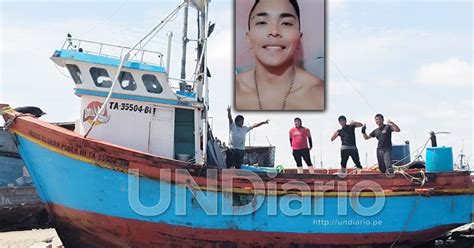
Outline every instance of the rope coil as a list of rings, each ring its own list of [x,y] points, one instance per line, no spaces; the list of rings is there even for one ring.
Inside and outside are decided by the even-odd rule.
[[[27,113],[22,113],[18,115],[15,115],[14,117],[10,119],[6,122],[5,123],[4,127],[4,131],[8,131],[15,121],[18,117],[27,116],[31,117],[35,117],[34,115]]]

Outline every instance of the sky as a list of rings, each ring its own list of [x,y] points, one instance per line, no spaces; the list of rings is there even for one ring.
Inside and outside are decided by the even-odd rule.
[[[375,128],[374,115],[379,112],[399,125],[401,132],[394,134],[392,140],[397,145],[409,139],[412,155],[424,145],[431,131],[451,133],[438,135],[438,145],[452,146],[455,161],[461,150],[470,158],[473,153],[473,24],[473,1],[395,1],[331,0],[326,3],[327,36],[326,41],[326,71],[327,99],[325,112],[232,112],[244,115],[246,125],[270,118],[270,123],[251,131],[248,141],[253,145],[276,145],[275,163],[294,168],[287,132],[293,125],[293,119],[300,116],[304,125],[310,129],[313,137],[314,149],[310,152],[317,166],[338,168],[340,160],[340,140],[330,141],[333,132],[340,128],[336,118],[343,114],[350,120],[366,123],[369,131]],[[73,94],[74,83],[65,74],[66,70],[56,67],[48,57],[61,47],[68,32],[77,38],[130,46],[170,12],[178,1],[149,1],[127,0],[105,1],[24,1],[0,0],[0,101],[15,106],[35,105],[40,107],[48,114],[43,118],[48,121],[72,121],[79,118],[79,98]],[[210,115],[215,136],[226,142],[228,138],[226,106],[233,104],[233,68],[234,64],[233,15],[233,2],[228,0],[213,0],[210,5],[210,21],[216,23],[216,28],[209,40],[208,63],[212,76],[209,80],[210,94]],[[181,27],[180,16],[151,45],[151,49],[165,47],[166,32],[173,31],[172,65],[179,65]],[[376,140],[365,141],[357,128],[356,134],[362,165],[372,165],[376,163]],[[180,68],[171,66],[171,76],[178,77]],[[187,56],[194,58],[193,50],[190,45]]]

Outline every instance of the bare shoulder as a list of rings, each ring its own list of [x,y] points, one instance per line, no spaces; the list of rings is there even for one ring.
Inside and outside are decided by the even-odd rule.
[[[253,69],[238,74],[236,77],[236,90],[243,93],[256,90],[255,89],[255,87],[253,83]]]
[[[301,87],[303,87],[307,89],[316,88],[323,88],[324,90],[324,81],[322,80],[318,77],[302,69],[298,68],[297,72],[297,76],[300,88]]]
[[[324,110],[325,100],[325,82],[316,76],[298,67],[296,74],[294,87],[290,95],[289,99],[290,107],[295,110]]]
[[[258,110],[258,102],[256,94],[256,90],[253,77],[253,68],[252,70],[246,71],[238,74],[235,79],[235,102],[237,110]]]

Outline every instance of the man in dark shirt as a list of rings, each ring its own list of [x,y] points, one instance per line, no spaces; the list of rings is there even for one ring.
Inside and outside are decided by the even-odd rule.
[[[391,136],[392,132],[400,132],[400,128],[393,122],[387,119],[387,124],[384,124],[384,118],[382,114],[376,114],[375,117],[375,121],[378,126],[379,127],[374,130],[368,135],[366,133],[366,129],[365,124],[362,128],[362,132],[365,139],[367,140],[374,137],[378,139],[377,152],[377,157],[379,169],[382,173],[393,174],[393,169],[391,161],[391,146],[392,148]]]
[[[355,132],[355,128],[362,127],[362,123],[352,121],[347,125],[346,117],[341,115],[338,119],[340,126],[341,124],[341,129],[336,131],[331,138],[331,141],[334,141],[339,135],[341,139],[341,172],[346,174],[346,166],[350,156],[358,169],[363,169],[360,162],[358,150],[356,146]]]

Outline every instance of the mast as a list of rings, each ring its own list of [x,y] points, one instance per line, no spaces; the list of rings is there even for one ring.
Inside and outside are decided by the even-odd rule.
[[[204,93],[204,112],[203,110],[204,125],[203,142],[204,140],[203,151],[203,163],[206,164],[207,162],[207,157],[208,121],[209,99],[209,87],[207,69],[207,56],[203,57],[203,62],[201,71],[204,85],[205,88]],[[202,53],[205,55],[207,54],[207,45],[208,29],[207,31],[208,23],[208,1],[206,0],[204,5],[203,12],[201,12],[201,41],[203,44],[203,48]]]
[[[197,59],[198,63],[196,67],[196,78],[194,82],[194,90],[197,96],[197,101],[203,103],[203,108],[201,112],[201,120],[202,126],[200,131],[202,135],[203,152],[199,162],[198,163],[206,164],[207,160],[207,156],[208,130],[209,132],[208,123],[209,96],[207,65],[207,39],[209,35],[208,30],[208,4],[209,0],[187,0],[191,5],[197,9],[198,38],[197,41]]]
[[[200,66],[199,70],[200,76],[198,76],[199,80],[197,90],[198,101],[202,101],[205,102],[204,98],[206,93],[202,91],[204,90],[202,86],[206,82],[207,78],[207,70],[206,72],[207,61],[206,56],[207,52],[207,48],[204,47],[207,42],[207,14],[208,0],[201,0],[201,4],[204,4],[199,11],[197,16],[198,28],[198,33],[199,37],[197,53],[197,60],[200,61]]]
[[[187,39],[188,23],[188,7],[187,3],[184,7],[184,18],[183,29],[182,46],[182,50],[181,69],[181,78],[183,81],[179,84],[184,83],[185,85],[186,73],[186,57],[188,38]],[[185,87],[184,90],[186,89]],[[182,90],[184,89],[179,89]]]

